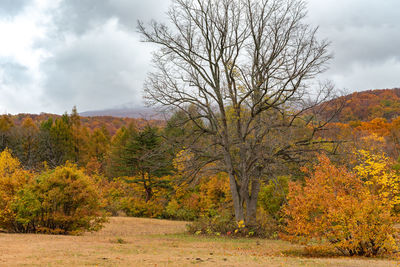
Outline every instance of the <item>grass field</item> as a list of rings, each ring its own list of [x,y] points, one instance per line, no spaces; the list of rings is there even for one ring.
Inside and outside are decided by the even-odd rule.
[[[341,258],[313,258],[290,256],[291,255],[301,255],[302,248],[282,241],[255,239],[229,239],[225,238],[192,236],[184,234],[186,222],[182,222],[136,218],[111,218],[109,223],[102,231],[95,233],[88,233],[81,236],[59,236],[28,234],[0,234],[0,266],[189,266],[193,265],[202,266],[335,266],[400,266],[399,262],[393,259]]]

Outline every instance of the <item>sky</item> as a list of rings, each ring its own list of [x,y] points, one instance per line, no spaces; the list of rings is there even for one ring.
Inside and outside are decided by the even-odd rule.
[[[154,47],[140,42],[140,37],[136,30],[136,21],[164,20],[169,4],[167,0],[0,0],[0,113],[34,113],[47,112],[60,114],[71,110],[74,105],[81,111],[112,108],[124,106],[143,106],[142,87],[147,74],[151,69],[151,52]],[[400,0],[306,0],[308,8],[307,22],[314,26],[319,26],[318,36],[331,42],[330,50],[334,55],[330,69],[319,78],[332,80],[338,89],[348,92],[400,87],[400,21],[397,16],[400,9]]]

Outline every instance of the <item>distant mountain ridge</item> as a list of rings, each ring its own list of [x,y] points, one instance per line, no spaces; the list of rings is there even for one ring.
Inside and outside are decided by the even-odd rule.
[[[105,116],[80,116],[81,125],[91,130],[104,127],[113,136],[120,127],[126,127],[131,124],[139,129],[143,129],[147,125],[162,127],[165,125],[165,121],[161,119],[148,118],[140,117],[135,118],[125,117],[120,117],[104,115]],[[61,115],[48,113],[34,114],[21,113],[16,115],[1,115],[3,116],[7,116],[10,118],[14,125],[21,125],[23,121],[27,118],[31,118],[38,126],[43,122],[49,119],[55,120],[61,117]]]
[[[400,116],[400,88],[396,88],[392,89],[378,89],[355,92],[324,103],[328,105],[328,114],[330,105],[332,109],[335,109],[335,104],[339,101],[346,103],[341,112],[335,120],[339,122],[360,121],[369,121],[375,118],[380,117],[389,120]],[[161,120],[165,120],[165,117],[161,114],[157,113],[154,109],[143,107],[135,107],[130,104],[119,108],[116,108],[83,112],[79,114],[84,117],[99,116],[109,116],[123,118],[140,118]]]
[[[345,104],[341,112],[334,121],[346,123],[352,121],[369,121],[375,118],[384,118],[390,121],[400,116],[400,88],[386,89],[369,90],[360,92],[356,92],[324,103],[323,105],[327,105],[327,113],[329,113],[329,109],[334,110],[337,105],[335,105],[336,101],[344,102]],[[119,108],[117,108],[89,111],[79,113],[82,124],[90,129],[94,129],[102,127],[106,127],[112,135],[121,127],[133,123],[140,129],[147,125],[159,126],[162,127],[166,122],[166,117],[155,110],[151,108],[130,106],[123,106]],[[38,124],[50,118],[55,119],[61,116],[56,114],[40,113],[42,114],[26,114],[8,115],[16,125],[20,125],[25,118],[30,117]]]
[[[161,115],[159,114],[153,109],[145,107],[122,107],[120,108],[115,108],[98,110],[94,110],[90,111],[80,112],[79,115],[83,117],[88,117],[109,116],[121,118],[137,118],[156,119],[160,119]]]

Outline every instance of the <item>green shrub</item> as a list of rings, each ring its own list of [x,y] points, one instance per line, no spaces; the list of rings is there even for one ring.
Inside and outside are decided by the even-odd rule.
[[[280,217],[280,211],[282,206],[285,202],[289,189],[288,190],[289,176],[279,176],[279,177],[271,179],[268,184],[262,187],[259,194],[259,198],[258,202],[259,206],[271,216],[274,220],[279,221]]]
[[[198,216],[195,211],[186,208],[181,206],[175,199],[172,199],[165,208],[164,215],[165,218],[174,219],[180,220],[191,221],[195,220]]]
[[[225,212],[213,217],[202,216],[197,220],[187,225],[187,229],[189,233],[194,234],[221,235],[219,234],[226,235],[232,235],[237,228],[237,224],[235,223],[234,216],[231,212]]]

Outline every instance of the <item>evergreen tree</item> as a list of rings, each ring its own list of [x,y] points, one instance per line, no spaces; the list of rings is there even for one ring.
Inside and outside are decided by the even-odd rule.
[[[146,202],[152,199],[155,188],[169,188],[169,180],[163,177],[171,173],[172,169],[171,158],[162,142],[162,140],[158,133],[158,128],[148,126],[147,125],[143,131],[130,134],[129,139],[128,139],[120,154],[120,161],[118,165],[119,173],[127,177],[126,182],[135,183],[143,187],[145,194]]]

